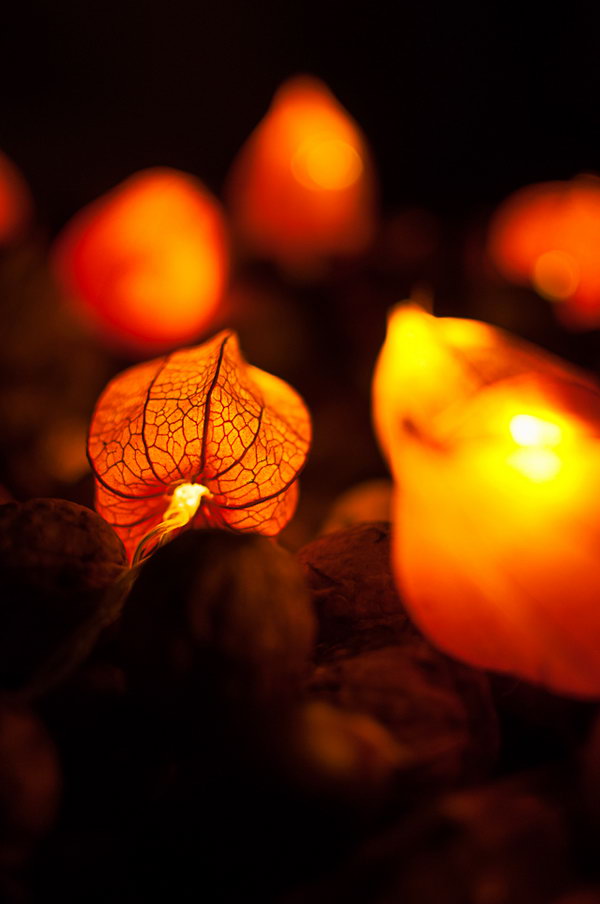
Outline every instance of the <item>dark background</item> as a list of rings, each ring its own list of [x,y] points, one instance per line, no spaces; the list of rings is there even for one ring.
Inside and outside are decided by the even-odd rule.
[[[277,86],[288,76],[305,71],[323,78],[368,134],[380,174],[384,206],[389,210],[417,202],[443,215],[462,216],[487,207],[521,184],[598,170],[598,14],[593,3],[542,7],[536,16],[523,3],[520,11],[425,2],[395,3],[385,13],[381,2],[352,9],[348,4],[306,2],[256,3],[228,0],[213,3],[173,0],[169,4],[56,1],[10,5],[0,19],[0,82],[3,92],[0,121],[0,146],[19,164],[33,188],[41,220],[53,234],[77,208],[143,166],[163,164],[194,172],[219,193],[232,157],[266,109]]]

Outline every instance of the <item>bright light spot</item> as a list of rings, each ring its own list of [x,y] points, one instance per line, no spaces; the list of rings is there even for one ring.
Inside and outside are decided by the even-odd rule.
[[[184,483],[179,485],[174,489],[170,503],[161,522],[146,535],[140,541],[135,551],[132,564],[136,566],[145,560],[155,548],[165,542],[172,532],[186,526],[194,517],[199,507],[203,497],[211,498],[212,494],[206,486],[199,484]]]
[[[311,189],[318,188],[331,191],[338,191],[348,188],[358,180],[363,170],[363,163],[359,154],[351,144],[338,138],[318,136],[310,138],[303,142],[294,155],[291,162],[292,171],[296,179],[302,184]]]
[[[195,515],[200,505],[202,498],[212,496],[209,490],[205,485],[197,484],[185,483],[175,487],[170,504],[165,513],[163,524],[167,525],[171,528],[185,525],[191,521]]]
[[[561,428],[556,424],[531,415],[521,414],[511,418],[509,429],[515,442],[522,447],[508,457],[508,463],[534,482],[542,482],[550,480],[556,476],[561,469],[562,463],[558,454],[551,447],[555,447],[561,442],[562,434]]]
[[[556,476],[561,468],[561,461],[558,455],[550,449],[532,448],[522,448],[509,456],[508,463],[532,481],[539,483],[550,480]]]
[[[560,426],[531,415],[521,414],[511,418],[509,429],[514,440],[520,445],[525,447],[556,446],[560,441],[562,436]]]
[[[571,297],[576,291],[580,282],[580,269],[576,260],[571,254],[563,251],[554,250],[543,253],[536,259],[533,270],[533,282],[536,289],[540,294],[554,301],[562,301]]]

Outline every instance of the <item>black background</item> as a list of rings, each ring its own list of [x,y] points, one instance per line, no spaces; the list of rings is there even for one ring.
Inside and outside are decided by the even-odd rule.
[[[468,215],[497,201],[514,188],[530,182],[598,170],[598,14],[593,4],[541,7],[536,15],[523,4],[520,11],[480,4],[479,8],[424,2],[361,5],[303,2],[253,4],[236,1],[120,4],[59,0],[6,7],[0,21],[1,147],[21,166],[34,191],[40,218],[52,235],[76,209],[141,167],[164,164],[193,172],[219,193],[234,154],[265,111],[280,81],[300,71],[320,76],[363,127],[370,140],[381,179],[383,204],[389,211],[416,202],[446,215]]]

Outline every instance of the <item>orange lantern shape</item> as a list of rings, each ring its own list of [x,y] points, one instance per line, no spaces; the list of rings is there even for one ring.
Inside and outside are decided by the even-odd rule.
[[[0,151],[0,246],[7,244],[19,237],[30,219],[32,204],[28,188],[22,176],[14,164]]]
[[[310,442],[311,426],[308,412],[300,396],[282,380],[244,362],[235,333],[226,330],[199,347],[183,349],[126,370],[110,382],[98,401],[91,423],[87,451],[96,480],[96,509],[120,535],[131,559],[140,560],[168,533],[188,525],[217,527],[276,535],[290,519],[297,503],[297,476],[303,467]]]
[[[393,310],[374,376],[374,417],[377,433],[395,478],[393,564],[400,590],[418,625],[441,649],[473,665],[511,673],[558,691],[583,697],[600,694],[600,386],[548,353],[477,321],[433,317],[413,304]]]
[[[312,77],[303,76],[289,80],[278,90],[266,115],[241,151],[232,171],[229,196],[233,220],[241,237],[253,250],[266,257],[272,257],[284,267],[299,272],[310,273],[320,267],[324,259],[331,256],[353,255],[364,251],[372,238],[375,221],[375,191],[373,170],[365,140],[358,127],[322,82]]]
[[[58,278],[80,312],[107,338],[129,350],[144,352],[166,349],[192,340],[212,323],[225,287],[228,255],[223,216],[217,202],[196,178],[172,169],[156,168],[139,172],[81,211],[68,223],[56,243],[54,256]]]
[[[491,224],[489,251],[494,264],[508,280],[520,284],[530,284],[542,295],[557,304],[557,314],[568,325],[580,328],[600,327],[600,179],[587,176],[563,182],[551,182],[530,186],[515,193],[500,207]]]

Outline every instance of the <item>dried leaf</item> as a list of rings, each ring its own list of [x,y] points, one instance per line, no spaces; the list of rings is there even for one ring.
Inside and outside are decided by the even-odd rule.
[[[96,480],[96,507],[121,537],[131,558],[142,539],[160,526],[172,505],[174,492],[180,485],[199,485],[207,490],[192,521],[194,527],[211,526],[276,535],[292,517],[297,497],[296,479],[304,464],[310,441],[310,417],[301,397],[284,381],[246,363],[240,352],[236,334],[226,330],[201,346],[183,349],[127,370],[110,383],[99,400],[92,421],[87,449]]]

